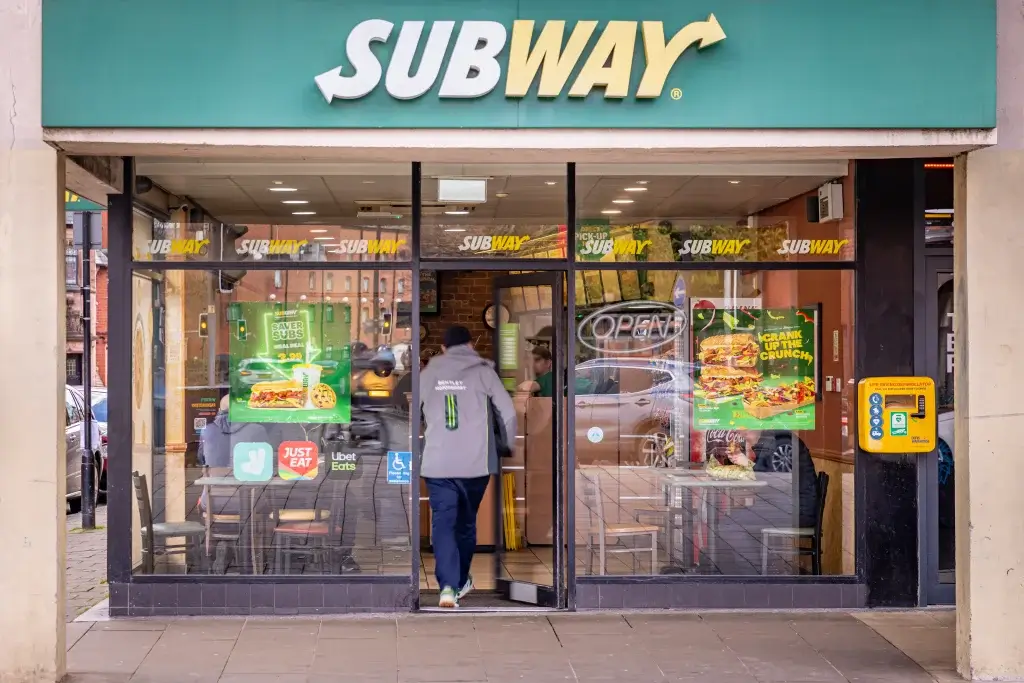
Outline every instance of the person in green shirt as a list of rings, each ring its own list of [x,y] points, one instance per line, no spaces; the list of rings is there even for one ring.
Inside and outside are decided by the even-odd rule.
[[[522,391],[529,391],[533,396],[542,397],[553,397],[553,362],[550,350],[542,346],[535,346],[532,351],[535,379],[521,384],[519,388]]]

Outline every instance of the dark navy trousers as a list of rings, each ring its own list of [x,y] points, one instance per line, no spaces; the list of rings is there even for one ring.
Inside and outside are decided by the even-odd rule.
[[[432,515],[432,542],[436,565],[435,574],[440,590],[448,586],[457,592],[468,580],[471,563],[477,541],[476,523],[478,510],[491,477],[483,476],[474,478],[423,478],[426,483]]]

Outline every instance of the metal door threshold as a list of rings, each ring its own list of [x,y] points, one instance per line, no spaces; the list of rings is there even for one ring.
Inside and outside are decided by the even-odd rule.
[[[528,606],[516,607],[503,607],[469,606],[454,608],[443,608],[435,606],[421,607],[417,612],[424,613],[442,613],[448,615],[456,616],[460,614],[476,614],[531,613],[547,614],[565,611],[554,608]]]

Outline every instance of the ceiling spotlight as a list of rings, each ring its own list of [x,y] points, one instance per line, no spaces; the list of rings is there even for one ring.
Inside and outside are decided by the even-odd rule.
[[[292,212],[292,215],[298,216],[315,215],[316,215],[316,211],[298,211],[296,212]]]
[[[447,215],[457,215],[459,216],[464,215],[468,215],[470,212],[467,210],[448,210],[444,212]]]
[[[363,179],[362,184],[373,184],[376,182],[373,180],[364,180]]]
[[[636,181],[638,185],[644,185],[648,184],[649,181],[645,180],[639,180],[637,181]]]
[[[642,192],[647,191],[648,188],[644,187],[628,187],[624,188],[625,193],[626,192]]]
[[[307,204],[310,202],[307,200],[283,200],[282,203],[288,205],[302,205]]]
[[[272,192],[293,192],[297,191],[297,188],[285,187],[272,187],[267,189]]]
[[[321,233],[325,233],[328,231],[325,229],[310,229],[309,233],[315,233],[313,234]]]
[[[729,184],[736,185],[740,184],[742,182],[739,180],[728,180]]]
[[[278,185],[282,185],[283,183],[283,181],[275,181],[277,180],[273,181],[273,184]]]
[[[605,209],[607,210],[602,210],[601,213],[607,215],[614,215],[621,214],[621,210],[615,209]]]
[[[507,192],[499,192],[494,195],[498,198],[506,198],[509,196]]]
[[[557,183],[557,181],[545,181],[545,185],[552,186],[556,185]]]
[[[613,205],[614,204],[630,204],[634,203],[634,200],[630,199],[616,199],[612,200]]]
[[[366,303],[367,302],[367,298],[366,297],[362,297],[361,301],[362,303]]]

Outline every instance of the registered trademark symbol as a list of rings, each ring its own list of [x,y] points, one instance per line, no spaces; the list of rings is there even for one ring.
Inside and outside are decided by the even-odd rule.
[[[682,96],[682,92],[680,88],[673,88],[670,92],[670,97],[674,100],[680,100]]]

